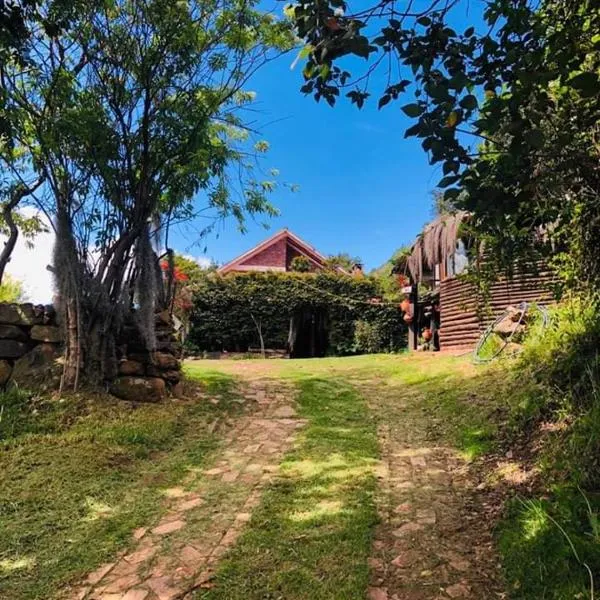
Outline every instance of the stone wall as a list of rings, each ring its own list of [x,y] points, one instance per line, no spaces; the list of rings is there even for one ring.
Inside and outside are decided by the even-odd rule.
[[[0,304],[0,386],[5,386],[12,376],[22,387],[41,379],[45,388],[57,388],[60,380],[51,367],[63,351],[62,331],[58,325],[56,312],[52,306],[27,304]],[[147,351],[134,322],[126,324],[118,349],[118,375],[109,387],[111,392],[119,398],[136,401],[160,401],[169,393],[178,394],[181,375],[181,347],[174,333],[172,320],[167,310],[156,315],[155,325],[156,339],[156,350],[152,353]]]
[[[179,394],[180,390],[178,386],[181,379],[181,366],[179,358],[181,354],[181,346],[174,333],[172,320],[168,311],[163,311],[155,315],[156,350],[152,352],[147,351],[139,333],[138,327],[132,322],[125,325],[123,338],[119,347],[120,358],[119,367],[119,374],[110,387],[110,392],[121,399],[153,402],[161,400],[170,392],[175,395]]]
[[[34,305],[29,303],[15,304],[0,303],[0,385],[4,386],[16,370],[39,366],[46,364],[60,353],[62,341],[61,331],[56,322],[56,313],[52,306]]]

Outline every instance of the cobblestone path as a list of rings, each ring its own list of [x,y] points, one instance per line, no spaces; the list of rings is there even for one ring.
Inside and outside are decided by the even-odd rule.
[[[469,598],[475,600],[493,600],[506,597],[500,580],[497,559],[493,550],[491,529],[484,516],[484,502],[464,460],[452,449],[419,444],[414,434],[407,436],[401,426],[381,426],[379,432],[383,452],[380,479],[379,509],[382,522],[377,530],[370,562],[371,578],[368,600],[441,600]]]
[[[236,420],[226,435],[218,455],[207,469],[189,473],[180,486],[166,490],[166,509],[160,522],[151,527],[135,530],[132,546],[112,563],[103,565],[66,596],[69,600],[172,600],[185,597],[197,588],[208,587],[218,561],[234,543],[251,517],[253,509],[259,502],[263,488],[275,474],[282,457],[293,441],[295,433],[304,423],[297,418],[293,399],[295,391],[281,383],[274,385],[252,382],[243,394],[247,402],[257,407],[255,411]]]

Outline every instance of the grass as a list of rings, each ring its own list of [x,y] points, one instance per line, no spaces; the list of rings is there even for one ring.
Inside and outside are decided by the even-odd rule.
[[[532,376],[513,360],[499,361],[491,365],[475,367],[467,359],[442,356],[415,355],[409,356],[369,356],[307,361],[265,361],[252,367],[267,377],[320,381],[323,394],[316,404],[314,418],[321,414],[320,407],[342,381],[368,400],[371,409],[365,423],[381,422],[391,425],[407,444],[430,442],[449,445],[459,450],[467,460],[474,460],[494,452],[504,453],[516,436],[537,443],[532,428],[539,416],[548,413],[546,397],[557,389]],[[569,482],[582,479],[573,457],[591,454],[597,440],[595,412],[587,412],[571,423],[568,434],[546,434],[545,445],[553,448],[551,453],[534,448],[526,460],[535,460],[543,475],[533,494],[515,497],[507,506],[506,514],[497,531],[497,542],[511,597],[516,600],[563,600],[567,598],[590,599],[590,574],[600,573],[600,495],[588,492],[584,494]],[[355,593],[343,586],[352,573],[362,574],[366,555],[349,559],[330,541],[339,535],[341,502],[334,495],[323,500],[308,493],[309,501],[299,514],[309,522],[294,520],[299,483],[288,476],[280,485],[269,491],[250,531],[220,572],[216,588],[198,597],[209,600],[232,598],[364,598],[364,587],[356,586]],[[493,485],[503,485],[491,462],[481,464]],[[288,465],[313,463],[302,461],[302,444],[289,458]],[[342,540],[351,539],[352,523],[346,523]],[[337,523],[331,539],[324,524]],[[316,533],[310,529],[311,518],[322,527]],[[327,589],[330,573],[337,585]],[[218,367],[227,371],[230,366],[223,362]],[[305,539],[304,527],[309,527],[310,535]],[[328,461],[321,460],[322,467],[331,467]],[[352,543],[360,549],[357,539]]]
[[[370,551],[372,532],[377,519],[374,498],[378,448],[375,425],[364,400],[356,391],[339,379],[303,376],[296,374],[294,378],[299,386],[298,400],[300,416],[307,419],[307,425],[299,435],[295,448],[286,456],[282,466],[282,477],[265,492],[261,505],[255,513],[247,530],[220,569],[215,588],[198,592],[197,598],[216,600],[256,599],[317,600],[361,600],[365,597],[368,580],[367,559]]]
[[[218,408],[207,401],[133,405],[104,397],[71,396],[61,400],[44,399],[21,392],[12,392],[0,398],[0,532],[0,598],[15,600],[50,599],[64,584],[77,579],[111,558],[131,541],[131,530],[159,520],[164,490],[180,481],[189,469],[201,466],[218,444],[218,438],[209,432],[209,425],[219,414],[235,412],[232,377],[220,374],[206,376],[203,383],[210,393],[223,398]]]
[[[507,579],[510,583],[513,598],[521,600],[561,600],[567,598],[593,599],[600,582],[600,539],[598,521],[600,510],[600,367],[597,348],[600,341],[599,302],[594,297],[574,296],[550,311],[550,325],[542,331],[540,321],[534,327],[534,334],[527,340],[524,354],[515,367],[517,403],[513,412],[516,428],[535,449],[534,457],[541,474],[538,484],[531,494],[512,502],[498,531],[498,540]]]
[[[379,355],[314,360],[258,361],[244,367],[225,361],[215,363],[200,361],[189,367],[190,372],[202,373],[204,369],[217,369],[227,373],[247,371],[248,376],[293,381],[298,386],[300,414],[308,423],[282,465],[283,476],[267,490],[245,533],[220,567],[213,589],[197,591],[196,600],[279,599],[294,600],[365,599],[368,580],[368,563],[374,527],[377,522],[374,497],[376,486],[374,471],[379,453],[376,431],[377,424],[390,425],[411,444],[427,440],[456,446],[471,458],[490,450],[495,432],[494,418],[499,406],[491,401],[490,369],[476,369],[464,358],[423,355],[399,356]]]
[[[523,362],[503,361],[475,368],[468,359],[436,355],[381,355],[305,360],[198,361],[185,367],[189,376],[202,382],[209,394],[223,399],[218,406],[202,401],[134,406],[106,398],[67,397],[62,402],[14,391],[0,399],[0,598],[23,600],[51,599],[61,587],[97,567],[130,542],[132,529],[158,521],[164,489],[179,483],[189,469],[203,466],[220,443],[208,426],[219,416],[240,410],[233,388],[236,376],[284,380],[297,386],[299,413],[308,422],[282,463],[281,476],[266,491],[246,530],[219,568],[215,588],[196,591],[196,600],[275,600],[363,599],[366,593],[370,547],[377,518],[375,507],[378,424],[389,425],[403,444],[451,445],[471,461],[502,449],[515,433],[523,440],[536,440],[535,452],[528,457],[540,467],[541,478],[533,492],[511,502],[496,537],[512,598],[519,600],[591,599],[589,571],[600,573],[600,497],[597,493],[600,428],[600,362],[570,356],[565,340],[580,339],[581,326],[573,319],[567,331],[551,332],[540,345],[528,349]],[[545,435],[542,445],[533,434],[541,418],[562,426]],[[558,346],[567,372],[559,371],[549,347]],[[577,382],[576,393],[569,394],[570,382]],[[478,468],[493,469],[493,460]],[[227,501],[215,496],[214,503]]]
[[[511,585],[513,598],[523,600],[541,599],[546,600],[563,600],[569,598],[591,599],[592,578],[600,573],[600,537],[598,529],[600,498],[584,496],[580,490],[569,488],[555,488],[551,497],[513,500],[510,504],[499,534],[499,548],[504,560],[504,567]]]

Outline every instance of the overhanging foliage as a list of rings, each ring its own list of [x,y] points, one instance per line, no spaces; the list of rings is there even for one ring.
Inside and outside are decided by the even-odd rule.
[[[483,26],[470,14],[468,1],[414,3],[385,0],[377,3],[301,0],[286,11],[306,45],[300,56],[306,58],[303,92],[334,105],[343,94],[360,108],[373,93],[379,97],[379,108],[401,100],[403,113],[413,121],[404,136],[418,138],[431,163],[441,165],[446,203],[473,214],[471,222],[480,242],[499,266],[552,257],[559,272],[570,285],[598,287],[600,279],[598,198],[600,191],[598,130],[600,79],[600,8],[595,0],[491,0],[483,5]],[[344,68],[352,55],[369,60],[368,72],[355,77]],[[458,11],[474,24],[457,31],[450,15]],[[388,71],[381,79],[370,76],[377,67]],[[377,81],[385,84],[377,90]]]

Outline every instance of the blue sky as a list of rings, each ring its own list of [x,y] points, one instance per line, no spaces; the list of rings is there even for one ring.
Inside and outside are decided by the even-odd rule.
[[[226,221],[218,228],[219,232],[199,241],[197,232],[205,224],[193,223],[171,233],[170,244],[181,253],[224,263],[247,250],[281,228],[287,227],[325,254],[347,252],[362,259],[369,270],[385,262],[397,248],[412,241],[431,216],[432,192],[441,176],[439,166],[430,166],[418,140],[404,138],[404,132],[411,122],[399,108],[412,100],[412,94],[377,111],[376,104],[382,82],[373,77],[371,101],[360,111],[342,99],[334,109],[301,94],[302,64],[290,70],[296,53],[290,53],[267,66],[257,74],[249,87],[257,93],[256,122],[271,146],[264,168],[278,168],[282,181],[299,185],[299,192],[293,193],[282,187],[271,199],[281,212],[281,216],[270,220],[270,230],[266,230],[257,222],[248,221],[248,233],[242,236],[233,221]],[[39,235],[32,250],[21,239],[8,268],[9,273],[23,282],[29,299],[35,302],[51,301],[51,276],[46,267],[52,252],[53,235]],[[460,29],[477,20],[485,1],[481,0],[463,0],[457,9],[453,24]],[[282,11],[282,3],[278,1],[276,11]],[[417,5],[431,0],[415,0]]]
[[[265,166],[278,168],[281,180],[300,186],[295,193],[283,187],[273,194],[272,200],[281,212],[281,216],[270,220],[270,233],[286,226],[325,254],[345,252],[362,257],[367,268],[375,267],[386,260],[396,248],[412,240],[431,213],[431,192],[439,178],[439,170],[428,165],[427,157],[415,139],[402,139],[409,120],[400,109],[403,102],[392,103],[380,111],[376,110],[376,99],[360,110],[342,100],[334,109],[300,93],[302,65],[290,70],[294,55],[289,54],[270,64],[257,74],[251,86],[257,93],[257,121],[267,124],[261,128],[271,148],[267,156]],[[213,233],[206,238],[207,255],[220,262],[228,261],[271,234],[257,222],[248,222],[248,233],[242,236],[231,219],[220,226],[218,239]],[[186,228],[175,238],[177,250],[196,255],[203,249],[188,247],[195,239],[194,228]]]
[[[227,262],[281,228],[287,227],[325,254],[347,252],[362,259],[367,269],[379,266],[399,247],[412,241],[431,216],[432,192],[441,177],[439,166],[430,166],[418,139],[404,139],[404,131],[412,122],[399,108],[413,99],[411,94],[377,111],[377,95],[383,86],[376,76],[371,87],[373,95],[361,111],[342,98],[334,109],[299,92],[302,81],[302,63],[290,70],[296,54],[292,52],[268,65],[255,76],[249,87],[257,93],[256,122],[271,146],[265,167],[279,169],[281,181],[299,185],[299,192],[293,193],[283,188],[274,194],[272,199],[282,216],[270,220],[270,230],[266,231],[258,222],[248,222],[248,234],[241,235],[233,221],[226,221],[218,229],[218,235],[212,234],[195,247],[197,227],[185,227],[172,237],[177,251],[198,256],[207,247],[206,255],[221,263]],[[459,7],[453,20],[459,29],[477,20],[484,2],[472,0]]]
[[[283,56],[263,68],[248,86],[256,92],[257,123],[270,147],[264,166],[278,168],[282,181],[299,185],[298,191],[292,192],[283,187],[273,194],[272,200],[281,212],[281,216],[270,220],[270,230],[266,231],[259,222],[248,222],[248,234],[240,234],[233,220],[225,221],[218,229],[219,235],[211,234],[196,248],[190,246],[197,240],[196,227],[185,227],[174,235],[174,246],[181,252],[197,255],[207,246],[207,255],[221,263],[228,261],[279,229],[287,227],[325,254],[345,252],[361,257],[368,269],[383,263],[396,248],[412,240],[431,213],[431,193],[440,177],[438,170],[428,165],[427,158],[418,141],[403,139],[404,131],[410,121],[399,108],[409,100],[392,103],[378,112],[375,97],[360,111],[342,99],[334,109],[305,96],[298,90],[302,84],[302,64],[289,69],[295,57],[294,53]]]

